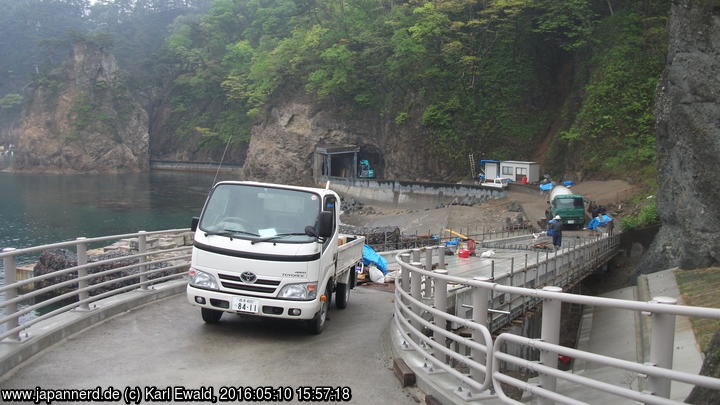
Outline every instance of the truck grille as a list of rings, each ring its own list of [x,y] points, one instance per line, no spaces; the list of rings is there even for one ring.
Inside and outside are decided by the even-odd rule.
[[[258,279],[252,284],[244,283],[238,276],[223,274],[219,274],[221,284],[224,288],[247,291],[265,293],[270,294],[274,293],[280,282],[279,280],[262,279]]]

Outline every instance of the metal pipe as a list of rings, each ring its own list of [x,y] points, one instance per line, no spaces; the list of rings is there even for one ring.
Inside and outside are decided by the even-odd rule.
[[[432,247],[425,247],[425,270],[432,272],[432,261],[433,251]],[[425,280],[424,289],[424,296],[429,298],[432,294],[432,286],[433,278],[430,276],[426,276],[424,282]]]
[[[657,367],[671,369],[673,360],[675,325],[675,315],[671,314],[652,313],[652,329],[650,353],[650,363]],[[666,398],[670,398],[671,382],[669,379],[655,376],[648,376],[648,388],[654,395]],[[675,298],[659,296],[653,298],[652,302],[664,305],[676,305],[677,301]]]
[[[89,292],[85,290],[88,286],[88,281],[86,276],[88,275],[88,269],[85,267],[79,269],[77,274],[78,282],[78,301],[83,302],[89,297]],[[76,246],[77,264],[81,266],[87,264],[87,246],[85,237],[78,237]],[[87,311],[91,310],[88,303],[83,303],[77,308],[80,310]]]
[[[554,344],[559,344],[561,313],[561,301],[553,299],[546,299],[543,301],[542,312],[541,337],[543,341]],[[540,356],[540,363],[551,368],[557,368],[557,354],[542,349]],[[555,377],[545,374],[540,376],[540,384],[544,389],[555,392],[556,388],[556,381]],[[562,292],[562,288],[554,286],[546,286],[542,290],[552,292]],[[553,401],[545,399],[540,402],[545,405],[552,405]]]
[[[488,317],[488,298],[489,300],[488,289],[485,288],[475,287],[472,292],[472,303],[473,307],[472,316],[472,321],[486,328],[489,328]],[[473,360],[479,363],[486,363],[486,358],[485,353],[473,349],[471,355]],[[477,381],[482,381],[488,377],[477,370],[473,370],[472,377]],[[473,329],[472,334],[473,341],[478,342],[482,336],[479,330]],[[474,280],[486,282],[490,280],[486,277],[478,276],[480,277],[474,277]]]
[[[436,278],[434,280],[434,306],[438,311],[447,312],[447,283],[444,279]],[[433,317],[435,325],[442,329],[446,329],[446,322],[444,318],[437,314],[436,313]],[[433,339],[444,347],[446,346],[446,339],[444,335],[435,331],[433,335]],[[447,275],[447,270],[439,270],[434,271],[435,274]],[[435,353],[437,358],[440,358],[439,353]],[[442,360],[445,361],[445,357],[443,356]]]
[[[413,300],[418,302],[422,300],[422,293],[421,288],[422,278],[423,274],[419,272],[412,272],[410,279],[410,286],[411,296]],[[411,301],[411,307],[414,313],[421,316],[421,310],[417,303]],[[411,262],[410,264],[415,267],[419,267],[423,264],[419,262]]]
[[[438,269],[446,269],[445,258],[445,246],[441,244],[437,247],[438,251]]]
[[[143,263],[147,262],[147,259],[145,255],[139,257],[139,261],[141,264],[140,269],[141,273],[140,278],[140,289],[144,291],[148,290],[147,279],[147,275],[144,274],[146,267]],[[144,230],[140,230],[138,237],[138,253],[143,254],[147,252],[146,236],[146,232]]]
[[[404,266],[401,266],[401,288],[405,291],[409,291],[410,279],[410,270]],[[410,253],[400,253],[399,256],[401,262],[406,263],[410,261]]]
[[[14,252],[0,253],[0,259],[9,255],[22,255],[47,250],[71,246],[74,246],[77,242],[73,239],[72,241],[62,242],[37,246],[15,250]],[[128,234],[123,234],[92,238],[86,239],[86,243],[90,243],[101,242],[116,239],[121,239],[133,237],[137,237],[140,233],[132,233]],[[181,229],[175,229],[156,231],[146,232],[146,235],[164,234],[175,233],[180,233],[190,231],[189,227]]]
[[[1,251],[4,253],[9,253],[3,259],[4,277],[7,284],[11,285],[16,282],[16,256],[9,254],[17,250],[14,248],[6,248]],[[5,323],[5,329],[9,331],[18,327],[19,324],[17,315],[13,317],[17,310],[17,303],[13,303],[5,306],[5,313],[7,320]],[[8,301],[17,297],[17,289],[11,286],[5,293],[5,297]],[[7,337],[12,341],[18,342],[21,340],[19,330],[17,332],[10,335]]]

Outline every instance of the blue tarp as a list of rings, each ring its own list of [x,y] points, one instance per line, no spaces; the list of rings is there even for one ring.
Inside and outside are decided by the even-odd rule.
[[[368,245],[364,245],[363,250],[363,264],[367,266],[372,263],[380,270],[386,275],[388,271],[387,268],[387,260],[376,252],[370,247]]]
[[[547,184],[542,184],[539,186],[540,190],[547,191],[551,190],[553,188],[553,184],[551,183],[545,183]]]
[[[445,244],[447,246],[457,246],[460,240],[461,239],[457,238],[458,237],[452,239],[447,241]]]
[[[590,222],[587,227],[587,229],[593,230],[606,225],[611,221],[613,220],[613,218],[606,214],[604,214],[597,217],[593,218]]]
[[[567,181],[563,181],[563,185],[567,187],[571,187],[575,185],[575,183],[571,180],[565,180]]]

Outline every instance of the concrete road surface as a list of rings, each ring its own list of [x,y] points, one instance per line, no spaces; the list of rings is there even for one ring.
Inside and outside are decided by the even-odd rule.
[[[295,389],[301,386],[346,386],[351,388],[352,404],[417,404],[416,394],[403,390],[392,372],[389,351],[388,328],[392,317],[393,295],[382,291],[359,287],[352,291],[349,305],[346,310],[331,309],[325,331],[319,336],[309,335],[303,325],[295,322],[262,319],[225,313],[219,324],[209,325],[202,322],[199,309],[190,305],[183,294],[118,316],[48,349],[21,367],[0,383],[0,388],[90,388],[111,386],[115,388],[155,386],[161,388],[180,385],[189,388],[213,386],[216,396],[221,386],[288,386]],[[299,403],[296,396],[293,401],[284,403]]]

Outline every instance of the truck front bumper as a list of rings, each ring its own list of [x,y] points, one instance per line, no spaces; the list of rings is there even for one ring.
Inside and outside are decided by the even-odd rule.
[[[294,319],[311,319],[320,310],[320,301],[317,297],[314,301],[304,301],[284,300],[269,298],[231,294],[222,292],[196,288],[188,285],[187,290],[187,297],[190,303],[196,306],[233,313],[277,318]],[[257,313],[240,311],[232,309],[234,299],[239,297],[256,301],[257,305]],[[299,315],[291,315],[291,310],[300,311]]]

